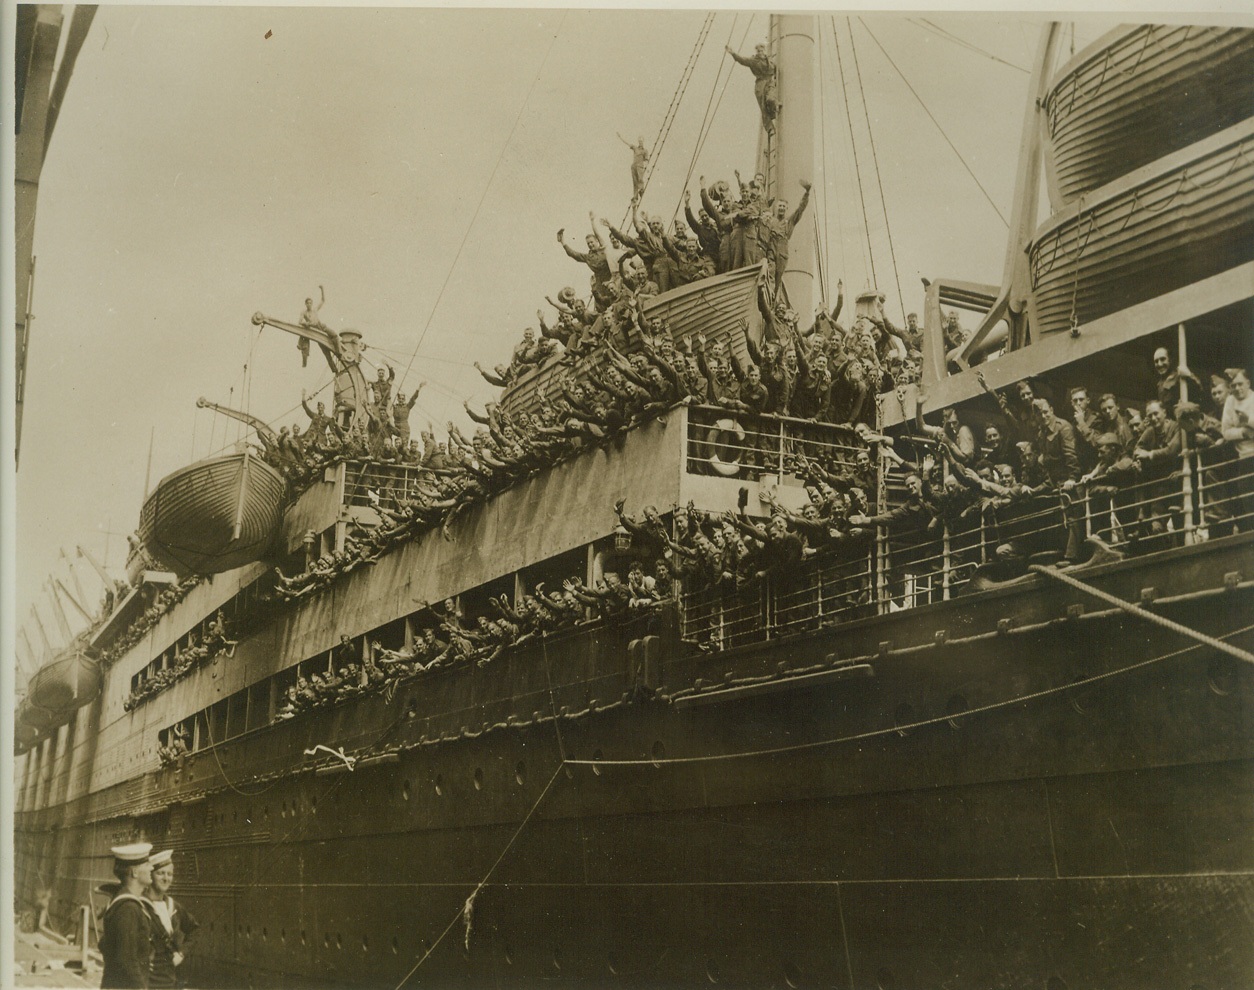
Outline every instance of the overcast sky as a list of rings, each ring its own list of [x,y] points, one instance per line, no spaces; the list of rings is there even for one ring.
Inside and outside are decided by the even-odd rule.
[[[36,224],[37,271],[18,500],[16,617],[21,622],[62,549],[80,542],[121,570],[127,533],[137,525],[152,435],[152,481],[235,440],[241,428],[194,406],[198,396],[244,408],[276,425],[299,421],[299,392],[324,387],[330,375],[317,352],[302,371],[294,337],[250,325],[255,310],[295,321],[306,297],[325,285],[327,325],[361,330],[375,362],[387,358],[403,374],[418,349],[402,388],[427,380],[412,423],[464,421],[460,403],[495,395],[469,364],[502,362],[547,295],[569,284],[586,291],[587,271],[564,257],[553,236],[560,226],[580,245],[590,209],[619,222],[629,198],[628,153],[614,133],[654,140],[706,16],[703,12],[101,7],[81,53],[42,176]],[[1042,18],[1016,15],[820,18],[826,190],[811,206],[824,229],[826,271],[856,290],[868,285],[867,244],[844,104],[848,95],[881,289],[900,313],[886,231],[890,231],[906,308],[922,311],[921,275],[999,281],[1007,228],[873,39],[890,54],[1004,216],[1009,214],[1028,75]],[[747,69],[729,75],[723,43],[748,50],[765,35],[766,16],[722,11],[716,15],[644,200],[645,209],[669,214],[677,207],[707,105],[719,106],[690,182],[753,172],[757,114]],[[1082,21],[1074,36],[1079,48],[1114,22]],[[848,86],[842,90],[833,39],[835,25]]]

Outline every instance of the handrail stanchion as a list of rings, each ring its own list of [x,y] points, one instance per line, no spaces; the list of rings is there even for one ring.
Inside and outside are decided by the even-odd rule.
[[[1194,520],[1193,478],[1192,461],[1186,432],[1181,430],[1181,453],[1182,467],[1181,478],[1182,484],[1184,541],[1185,545],[1191,545],[1197,541],[1196,526]]]

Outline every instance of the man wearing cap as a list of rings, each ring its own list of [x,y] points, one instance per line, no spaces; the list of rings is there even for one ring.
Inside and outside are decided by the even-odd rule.
[[[152,866],[149,860],[152,846],[148,842],[111,847],[114,858],[114,873],[121,885],[105,912],[99,946],[104,961],[101,988],[149,988],[149,970],[152,953],[153,926],[156,922],[151,905],[143,895],[152,881]]]
[[[149,987],[177,987],[176,969],[183,961],[187,941],[199,927],[198,922],[168,894],[174,878],[173,850],[165,850],[151,856],[152,882],[147,894],[157,921],[154,927],[153,950],[149,973]]]

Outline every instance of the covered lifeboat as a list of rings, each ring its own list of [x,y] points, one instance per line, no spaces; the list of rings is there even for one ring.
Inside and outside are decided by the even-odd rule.
[[[180,573],[215,574],[238,568],[263,558],[273,544],[280,527],[286,487],[281,474],[249,451],[204,459],[165,476],[144,503],[138,532],[146,550],[156,561]]]
[[[1124,25],[1108,33],[1071,59],[1057,75],[1045,100],[1051,156],[1050,162],[1057,205],[1069,203],[1167,154],[1173,153],[1244,120],[1254,107],[1254,29],[1190,25]]]

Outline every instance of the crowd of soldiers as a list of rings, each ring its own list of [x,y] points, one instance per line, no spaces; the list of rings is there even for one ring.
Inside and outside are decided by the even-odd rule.
[[[233,656],[236,641],[228,638],[226,621],[220,609],[208,623],[202,636],[195,629],[188,634],[188,643],[176,656],[173,664],[140,681],[124,702],[124,710],[128,712],[150,697],[156,695],[183,678],[204,662],[219,655]]]
[[[786,457],[803,482],[810,501],[798,511],[790,510],[768,491],[769,520],[753,519],[742,512],[703,513],[691,505],[676,507],[669,523],[651,506],[635,519],[615,505],[621,523],[660,571],[684,579],[686,588],[735,589],[769,577],[786,582],[797,580],[800,565],[813,557],[866,558],[877,526],[885,527],[894,571],[919,572],[940,568],[940,536],[948,533],[950,566],[960,570],[986,559],[991,576],[1012,577],[1022,572],[1030,555],[1047,551],[1073,563],[1084,553],[1081,500],[1088,497],[1096,531],[1131,550],[1152,550],[1180,542],[1184,533],[1180,482],[1182,439],[1198,456],[1206,498],[1199,518],[1211,537],[1254,528],[1254,403],[1246,371],[1234,368],[1210,378],[1210,410],[1180,399],[1180,379],[1198,381],[1187,368],[1174,367],[1165,348],[1154,352],[1158,393],[1140,409],[1121,406],[1113,394],[1100,395],[1095,409],[1085,387],[1070,389],[1071,418],[1058,417],[1040,382],[1022,381],[995,396],[1002,415],[977,437],[952,408],[943,413],[940,427],[917,418],[913,431],[895,442],[863,430],[862,441],[877,443],[887,470],[888,506],[878,514],[870,508],[879,479],[870,448],[835,458],[821,451],[807,455],[799,444]],[[864,581],[854,592],[866,596],[870,586]]]
[[[420,614],[428,623],[410,645],[392,650],[373,640],[364,660],[358,646],[346,635],[332,652],[326,671],[298,675],[296,682],[288,688],[276,718],[283,721],[307,710],[342,701],[366,692],[389,689],[395,683],[445,666],[472,664],[482,667],[497,659],[503,652],[539,637],[582,624],[654,608],[670,599],[674,588],[668,571],[662,566],[655,575],[646,575],[640,562],[632,561],[625,580],[616,572],[606,572],[589,587],[578,576],[564,579],[560,590],[546,591],[543,581],[511,603],[505,595],[487,600],[492,613],[467,620],[454,600],[424,605]]]
[[[122,656],[144,636],[169,609],[185,598],[190,591],[204,580],[200,575],[190,575],[174,583],[158,594],[147,608],[129,624],[125,631],[116,639],[110,647],[100,653],[99,661],[106,666]]]

